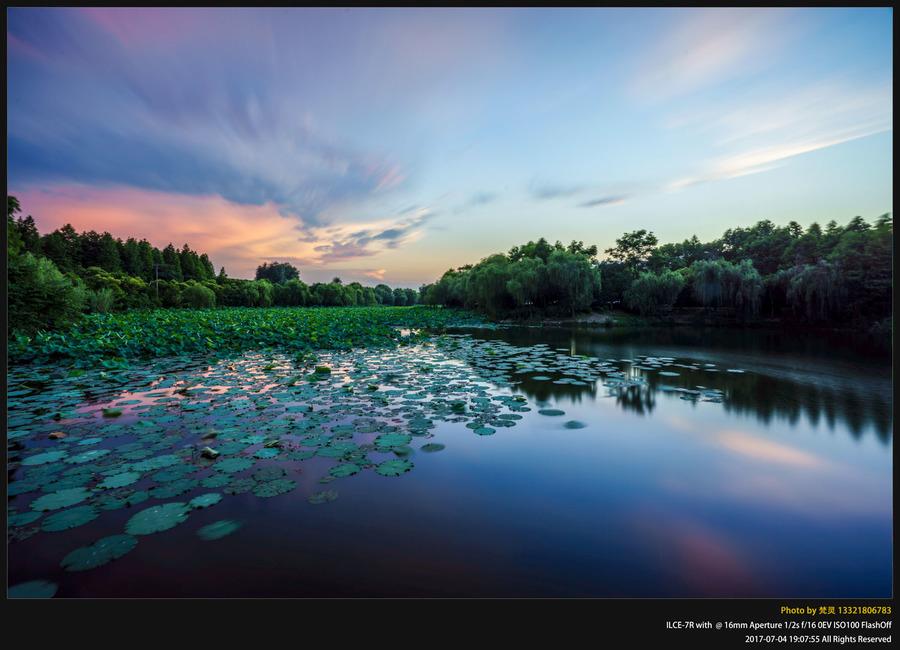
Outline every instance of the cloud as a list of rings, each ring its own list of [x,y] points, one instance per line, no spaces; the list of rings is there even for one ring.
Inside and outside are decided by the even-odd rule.
[[[455,209],[454,213],[460,213],[474,207],[488,204],[494,201],[498,198],[498,194],[492,192],[480,191],[474,193],[462,204]]]
[[[381,281],[384,280],[386,269],[371,269],[369,270],[362,271],[362,275],[366,277]]]
[[[586,187],[578,185],[554,185],[550,184],[540,185],[532,185],[529,190],[532,197],[539,200],[544,200],[568,197],[584,191]]]
[[[773,463],[810,469],[819,468],[828,464],[821,457],[794,447],[740,432],[734,431],[721,432],[715,440],[717,444],[734,453],[766,463]]]
[[[78,231],[86,230],[109,231],[113,236],[145,238],[160,249],[171,242],[179,247],[185,242],[199,252],[209,254],[217,269],[224,265],[231,277],[253,277],[256,266],[265,261],[286,261],[304,268],[327,268],[333,264],[376,257],[379,253],[416,241],[425,225],[436,214],[423,207],[400,216],[390,216],[367,223],[307,227],[304,231],[298,231],[296,219],[284,215],[273,202],[255,206],[244,206],[229,202],[219,196],[185,196],[155,191],[124,188],[100,188],[78,185],[66,185],[40,190],[12,187],[10,193],[19,198],[24,210],[35,217],[40,232],[48,233],[70,222]]]
[[[296,67],[291,60],[314,60],[304,37],[317,20],[294,13],[288,23],[299,30],[296,34],[276,22],[276,13],[217,12],[98,9],[11,10],[8,37],[10,43],[8,140],[10,181],[20,187],[62,183],[135,188],[195,196],[218,195],[233,203],[248,206],[276,205],[282,214],[309,225],[322,225],[324,213],[336,206],[357,203],[402,187],[410,172],[387,152],[346,141],[312,118],[316,103],[310,67]]]
[[[601,206],[606,206],[619,205],[625,202],[628,197],[627,195],[622,195],[618,196],[609,196],[601,197],[580,203],[578,207],[587,208]]]
[[[368,224],[357,223],[333,226],[326,228],[313,228],[300,239],[304,241],[327,241],[314,247],[315,252],[321,254],[318,263],[329,263],[333,260],[345,260],[371,256],[383,251],[395,249],[418,239],[424,226],[437,214],[428,208],[420,207],[410,216],[406,210],[399,216],[385,218]]]
[[[780,96],[777,100],[741,97],[736,105],[717,107],[713,109],[675,118],[669,125],[686,130],[691,137],[713,137],[715,148],[732,150],[710,160],[693,172],[666,184],[664,190],[677,190],[701,183],[734,178],[764,172],[778,167],[790,158],[872,135],[892,130],[892,89],[890,83],[868,86],[843,80],[830,80],[809,85]]]
[[[630,84],[631,94],[639,99],[655,101],[683,95],[710,85],[761,69],[772,63],[780,49],[788,42],[791,11],[786,9],[723,8],[678,10],[674,26],[657,38],[657,42],[638,60]]]

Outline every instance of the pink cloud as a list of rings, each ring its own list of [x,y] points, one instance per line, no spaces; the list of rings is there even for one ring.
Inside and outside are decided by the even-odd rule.
[[[315,244],[300,241],[295,219],[281,215],[274,204],[259,206],[243,206],[231,203],[217,196],[186,196],[134,189],[102,189],[79,186],[63,186],[50,189],[13,192],[19,198],[25,212],[33,215],[40,231],[45,234],[70,222],[77,231],[88,230],[107,231],[119,238],[145,238],[157,247],[164,247],[170,242],[179,247],[186,243],[199,252],[207,252],[217,269],[224,265],[229,275],[235,277],[252,277],[258,264],[263,261],[277,258],[302,264],[313,262],[319,257],[313,250]]]
[[[706,597],[743,597],[759,595],[764,587],[754,568],[751,556],[737,541],[721,531],[703,522],[684,516],[662,511],[656,505],[638,509],[631,523],[643,545],[652,547],[668,571],[672,572],[695,595]]]
[[[169,45],[182,40],[194,39],[202,31],[210,16],[187,9],[170,8],[166,9],[142,8],[89,7],[76,9],[87,19],[114,37],[125,47],[151,45],[155,47],[165,43]]]
[[[25,213],[33,215],[40,232],[46,234],[69,223],[78,231],[109,231],[114,237],[144,239],[161,248],[171,243],[180,248],[185,243],[198,252],[208,254],[216,269],[224,266],[229,276],[252,278],[258,265],[265,261],[287,261],[300,268],[302,277],[310,282],[329,280],[336,274],[348,281],[385,280],[387,268],[353,268],[345,263],[361,259],[374,259],[386,250],[396,250],[396,243],[414,241],[426,212],[417,215],[299,229],[295,218],[283,215],[273,203],[251,206],[232,203],[216,195],[194,196],[126,188],[98,188],[79,185],[63,185],[40,189],[11,190],[18,197]],[[385,237],[385,233],[403,235],[397,238]]]

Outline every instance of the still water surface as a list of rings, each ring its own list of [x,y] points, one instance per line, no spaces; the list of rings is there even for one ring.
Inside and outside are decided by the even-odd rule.
[[[195,456],[201,445],[220,446],[260,434],[239,456],[253,459],[252,469],[228,474],[229,481],[250,476],[262,467],[281,467],[297,487],[271,498],[191,484],[178,496],[151,498],[129,507],[102,509],[91,522],[55,533],[40,530],[42,520],[9,529],[9,584],[43,579],[58,585],[57,597],[318,596],[890,597],[892,581],[892,418],[890,350],[844,336],[717,330],[588,330],[517,328],[462,331],[439,346],[325,356],[334,371],[328,380],[284,388],[290,362],[268,355],[151,368],[123,389],[83,393],[51,384],[77,402],[76,412],[52,423],[33,415],[35,404],[10,398],[11,429],[24,457],[56,448],[46,432],[69,427],[68,459],[90,435],[103,439],[80,449],[110,449],[80,475],[96,500],[98,479],[123,471],[133,458],[176,453],[189,465],[186,481],[218,476],[214,463]],[[212,507],[192,510],[184,523],[146,536],[125,556],[89,571],[64,571],[59,561],[74,549],[123,532],[134,514],[159,503],[182,502],[213,491],[226,495]],[[360,446],[351,460],[372,462],[352,476],[319,483],[340,460],[315,452],[339,439]],[[73,471],[73,464],[21,466],[12,457],[10,483]],[[371,446],[379,434],[411,430],[410,453]],[[212,542],[198,538],[198,529],[222,519],[242,524],[234,533]],[[413,466],[399,476],[382,476],[372,468],[399,455]],[[10,497],[9,508],[21,514],[43,493],[40,488]],[[279,456],[256,458],[263,437],[281,436]],[[171,408],[192,391],[209,401],[173,416]],[[149,471],[128,490],[150,490],[162,484]],[[139,421],[151,421],[156,437],[130,435]],[[123,403],[123,414],[110,425],[101,408]],[[313,505],[309,496],[330,489],[337,499]],[[260,408],[269,395],[283,396],[276,408]],[[428,442],[446,445],[437,453],[420,450]],[[151,454],[133,441],[157,440]],[[500,413],[522,418],[498,427]],[[201,441],[200,433],[212,427],[221,435]],[[366,392],[381,393],[400,387],[374,403]],[[435,396],[448,406],[428,411]],[[234,406],[248,397],[252,410]],[[314,403],[315,418],[302,410]],[[320,431],[333,439],[312,440]],[[466,402],[464,414],[453,400]]]

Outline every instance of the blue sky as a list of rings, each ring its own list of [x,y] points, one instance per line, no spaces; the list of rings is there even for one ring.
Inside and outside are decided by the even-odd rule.
[[[767,218],[779,223],[845,221],[858,214],[870,218],[892,210],[892,9],[163,9],[56,9],[8,9],[8,184],[43,231],[69,222],[122,236],[145,236],[157,245],[189,243],[237,276],[249,277],[261,261],[292,260],[309,282],[334,277],[411,286],[436,279],[445,270],[540,236],[609,246],[625,231],[646,227],[664,241],[718,237],[725,229]]]

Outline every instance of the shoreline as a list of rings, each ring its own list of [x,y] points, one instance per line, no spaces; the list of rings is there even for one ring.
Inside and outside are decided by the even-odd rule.
[[[772,329],[779,328],[794,331],[802,330],[814,332],[821,331],[843,331],[864,334],[892,336],[892,319],[868,323],[868,327],[860,327],[851,323],[841,324],[812,324],[799,321],[773,318],[742,321],[735,318],[726,318],[695,314],[675,314],[667,318],[658,318],[644,317],[623,312],[592,312],[566,318],[548,317],[525,319],[506,318],[494,322],[506,326],[539,327],[575,327],[612,329],[670,327],[704,327],[738,329]]]

